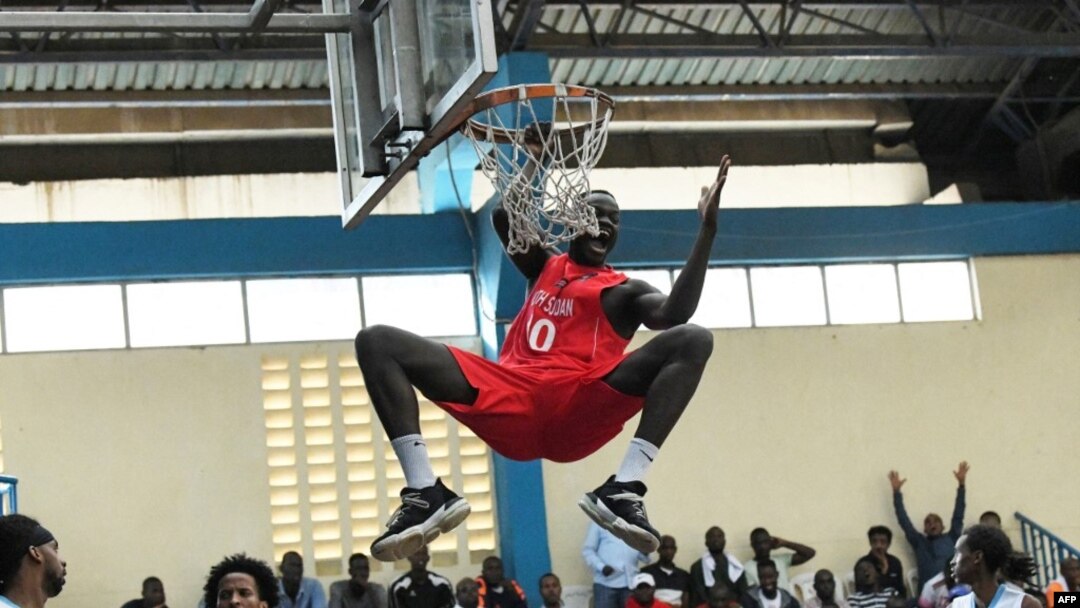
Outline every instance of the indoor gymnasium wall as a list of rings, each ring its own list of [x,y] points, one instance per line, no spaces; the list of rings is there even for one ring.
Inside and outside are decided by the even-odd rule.
[[[980,322],[716,331],[716,349],[698,394],[649,476],[648,508],[659,528],[680,540],[678,563],[687,566],[701,553],[704,529],[716,523],[728,530],[730,550],[746,558],[748,530],[758,525],[817,548],[820,556],[803,569],[847,567],[866,550],[865,528],[882,522],[896,530],[885,473],[894,466],[908,478],[906,498],[915,519],[934,509],[948,518],[955,484],[951,472],[961,458],[971,461],[968,523],[985,509],[998,510],[1015,533],[1014,511],[1025,512],[1075,544],[1080,537],[1074,506],[1080,503],[1080,488],[1069,482],[1079,422],[1074,414],[1080,379],[1075,370],[1080,354],[1080,255],[978,259],[976,265],[984,319]],[[21,477],[20,510],[39,517],[59,536],[71,575],[57,608],[116,605],[137,595],[141,578],[151,574],[164,578],[171,605],[194,606],[207,567],[226,553],[244,550],[268,560],[273,555],[260,379],[261,357],[281,345],[3,355],[0,370],[4,471]],[[631,430],[593,458],[573,465],[544,465],[551,565],[570,588],[590,583],[579,552],[587,520],[573,503],[615,469]],[[476,569],[463,565],[439,570],[455,579]],[[898,535],[893,548],[909,566],[912,556]],[[377,569],[373,579],[389,583],[396,571]]]
[[[704,531],[714,523],[726,529],[729,550],[741,559],[751,556],[747,535],[756,526],[818,549],[817,557],[794,573],[826,568],[845,571],[868,550],[865,532],[873,524],[886,524],[895,532],[892,550],[910,568],[915,562],[894,518],[887,472],[895,467],[908,481],[904,492],[907,508],[921,531],[922,516],[932,511],[950,518],[956,484],[952,472],[961,459],[970,461],[965,524],[975,523],[981,511],[998,510],[1015,541],[1019,541],[1016,510],[1045,525],[1075,545],[1080,543],[1080,522],[1076,517],[1080,488],[1075,479],[1075,443],[1080,431],[1076,397],[1080,392],[1080,254],[1048,257],[981,258],[975,264],[984,320],[975,322],[726,330],[715,331],[715,349],[697,394],[649,473],[647,503],[652,523],[679,541],[678,564],[687,569],[704,552]],[[588,522],[574,502],[614,471],[637,422],[634,418],[620,436],[593,458],[571,465],[543,464],[552,565],[571,589],[592,584],[579,552]]]
[[[139,595],[142,578],[152,575],[162,578],[170,606],[195,607],[209,567],[226,555],[242,551],[272,563],[281,552],[272,542],[278,529],[271,525],[269,476],[263,363],[268,360],[296,360],[310,356],[335,358],[352,352],[351,341],[324,343],[299,343],[2,355],[0,362],[0,412],[2,417],[4,473],[19,477],[19,511],[36,518],[57,535],[69,572],[64,593],[49,603],[50,607],[93,608],[118,605]],[[468,558],[450,564],[436,554],[431,568],[455,580],[479,570]],[[408,563],[383,564],[372,561],[372,580],[387,585],[404,572]],[[481,496],[471,520],[474,528],[491,515]],[[384,513],[396,508],[397,477],[390,479]],[[332,581],[348,578],[344,569],[318,576],[327,590]],[[461,347],[477,349],[475,339],[449,340]],[[305,576],[316,576],[314,562],[305,560]],[[367,542],[353,549],[368,553]]]
[[[6,471],[20,478],[20,512],[38,518],[59,538],[61,555],[68,561],[68,585],[50,605],[91,608],[118,605],[139,595],[142,578],[153,574],[163,579],[170,606],[195,607],[209,567],[224,555],[242,551],[265,559],[272,557],[269,497],[260,378],[260,358],[256,348],[243,346],[5,355],[0,370]]]

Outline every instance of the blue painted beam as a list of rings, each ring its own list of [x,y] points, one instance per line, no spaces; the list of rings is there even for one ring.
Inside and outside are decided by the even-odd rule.
[[[354,231],[343,231],[338,218],[280,218],[84,223],[0,224],[0,284],[26,284],[251,276],[447,272],[472,271],[472,245],[461,216],[448,214],[436,216],[372,216]]]
[[[419,162],[418,173],[421,211],[426,214],[452,211],[457,212],[463,208],[467,210],[471,208],[473,174],[479,162],[473,144],[460,134],[455,134]]]
[[[471,271],[473,244],[458,213],[433,215],[373,216],[355,231],[343,231],[335,217],[124,222],[0,224],[0,284],[26,284],[258,276],[446,272]],[[858,208],[744,209],[722,210],[718,239],[712,254],[713,264],[755,264],[922,259],[975,256],[1080,253],[1080,202],[1063,203],[1010,203]],[[622,233],[611,262],[625,266],[678,266],[684,262],[697,229],[697,215],[691,211],[627,211],[622,214]],[[504,263],[496,238],[479,247],[478,255],[500,263],[493,290],[496,318],[509,320],[519,308],[525,285],[511,265]],[[477,217],[477,234],[490,229],[489,219]]]
[[[712,263],[737,265],[950,258],[974,256],[1045,254],[1080,252],[1080,202],[1060,203],[991,203],[935,206],[925,205],[882,207],[735,209],[720,211],[718,236],[711,255]],[[609,261],[616,265],[655,266],[679,266],[685,261],[699,226],[696,210],[622,212],[619,242]]]

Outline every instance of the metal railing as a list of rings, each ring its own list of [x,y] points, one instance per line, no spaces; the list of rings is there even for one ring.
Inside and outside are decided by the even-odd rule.
[[[17,488],[18,479],[12,476],[0,475],[0,515],[4,515],[18,512]]]
[[[1074,557],[1080,559],[1080,551],[1031,519],[1016,511],[1015,518],[1021,522],[1021,533],[1024,552],[1030,555],[1035,559],[1037,568],[1036,583],[1038,588],[1043,589],[1059,575],[1059,565],[1062,560],[1068,557]]]

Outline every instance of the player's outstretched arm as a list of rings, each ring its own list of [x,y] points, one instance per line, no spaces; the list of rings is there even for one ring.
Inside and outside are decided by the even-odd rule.
[[[639,299],[644,308],[643,323],[651,329],[663,329],[687,322],[696,310],[701,294],[710,254],[717,230],[718,209],[721,195],[731,163],[730,157],[726,154],[721,160],[716,180],[709,187],[703,187],[698,209],[701,222],[698,234],[686,263],[675,282],[669,295],[665,298],[650,294],[646,295]]]

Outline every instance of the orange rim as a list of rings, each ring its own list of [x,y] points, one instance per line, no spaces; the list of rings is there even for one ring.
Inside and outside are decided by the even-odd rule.
[[[490,132],[496,143],[514,143],[520,141],[520,137],[514,136],[524,129],[507,129],[478,122],[473,117],[478,113],[505,104],[525,99],[552,98],[581,98],[590,97],[596,99],[601,105],[606,106],[605,115],[614,109],[614,100],[606,94],[596,89],[575,85],[547,84],[516,85],[492,90],[476,97],[461,113],[461,125],[458,130],[475,139],[481,139]],[[605,119],[597,118],[561,132],[578,135],[594,129],[603,123]]]

